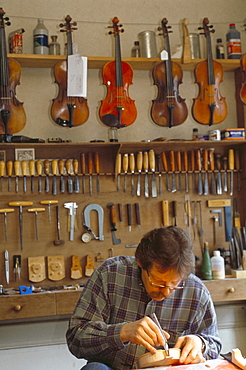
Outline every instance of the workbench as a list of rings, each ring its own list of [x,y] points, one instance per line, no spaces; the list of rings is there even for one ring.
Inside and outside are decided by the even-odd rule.
[[[166,369],[179,370],[235,370],[240,369],[235,365],[226,360],[218,359],[216,360],[211,360],[204,362],[206,363],[194,364],[184,365],[164,366],[152,368],[147,368],[144,370],[157,370],[155,369],[162,370]]]

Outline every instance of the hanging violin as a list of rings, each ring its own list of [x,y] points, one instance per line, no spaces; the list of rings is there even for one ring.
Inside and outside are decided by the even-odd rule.
[[[66,60],[57,63],[54,68],[55,82],[59,85],[59,90],[57,98],[53,99],[51,110],[51,116],[55,123],[63,127],[73,127],[78,126],[84,124],[87,120],[89,116],[89,110],[86,99],[82,97],[67,96],[67,61],[68,57]],[[68,14],[65,19],[66,23],[64,24],[60,24],[61,28],[65,27],[66,29],[61,29],[60,32],[66,32],[67,38],[67,56],[73,54],[72,47],[72,31],[78,29],[72,26],[77,26],[76,22],[71,23],[72,18]]]
[[[215,33],[214,29],[210,30],[208,29],[213,27],[212,25],[208,26],[209,22],[208,18],[204,18],[203,23],[203,27],[199,27],[199,29],[204,29],[204,33],[206,38],[207,50],[207,60],[198,63],[195,69],[195,81],[199,86],[199,95],[194,101],[192,109],[192,113],[195,120],[199,123],[209,125],[217,124],[223,121],[227,115],[227,107],[225,98],[221,97],[219,89],[219,85],[223,80],[223,69],[220,63],[216,61],[213,61],[210,33]]]
[[[23,107],[23,103],[19,102],[16,97],[16,85],[20,85],[21,68],[18,62],[11,58],[7,58],[7,54],[5,32],[5,20],[8,27],[10,25],[9,18],[3,16],[5,13],[1,7],[0,10],[0,134],[6,137],[9,135],[15,134],[23,129],[26,123],[26,116]]]
[[[103,82],[107,87],[107,96],[101,103],[99,111],[99,116],[103,124],[104,124],[110,127],[115,127],[119,128],[129,126],[135,122],[137,115],[137,110],[134,101],[129,97],[128,90],[130,84],[132,84],[133,71],[131,66],[127,62],[122,62],[121,58],[120,39],[119,34],[125,30],[121,29],[122,25],[118,25],[119,19],[115,16],[112,21],[114,26],[109,26],[109,28],[113,28],[113,33],[111,30],[108,34],[114,34],[115,40],[115,61],[109,62],[105,64],[102,70]]]
[[[242,83],[240,91],[240,98],[243,103],[246,104],[246,54],[244,54],[240,59],[240,63],[242,74]]]
[[[167,31],[172,26],[167,26],[168,21],[165,17],[162,21],[162,27],[158,27],[158,31],[163,31],[162,35],[163,35],[165,43],[165,48],[167,52],[168,59],[154,66],[152,72],[154,83],[158,88],[158,94],[156,100],[153,100],[152,104],[151,113],[152,120],[157,124],[161,126],[165,126],[170,128],[181,124],[185,121],[188,115],[188,110],[184,99],[179,96],[179,86],[182,82],[183,73],[179,64],[172,62],[171,58],[169,38],[168,34],[173,31]]]

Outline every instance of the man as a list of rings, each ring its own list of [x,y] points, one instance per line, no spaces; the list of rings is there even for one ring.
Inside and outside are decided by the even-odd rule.
[[[221,343],[218,333],[215,310],[209,292],[203,284],[192,272],[194,268],[194,256],[192,243],[184,231],[177,227],[170,226],[152,230],[143,237],[136,250],[135,257],[124,256],[114,257],[107,260],[94,272],[84,288],[68,327],[67,340],[70,351],[77,357],[86,359],[89,363],[82,370],[125,370],[134,368],[138,357],[148,351],[152,353],[156,353],[156,347],[164,344],[163,338],[157,326],[148,315],[155,313],[158,319],[170,346],[181,349],[180,363],[184,364],[201,362],[218,357],[221,349]]]

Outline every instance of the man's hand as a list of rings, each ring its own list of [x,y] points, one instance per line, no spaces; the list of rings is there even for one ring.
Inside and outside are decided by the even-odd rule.
[[[186,335],[188,336],[179,337],[174,347],[174,348],[178,348],[181,349],[181,355],[179,361],[180,363],[185,364],[189,364],[189,363],[193,364],[203,362],[205,362],[205,359],[202,354],[202,345],[203,345],[202,341],[200,337],[195,335]]]
[[[130,342],[134,344],[140,344],[144,346],[147,350],[153,354],[157,353],[156,352],[155,346],[164,345],[164,341],[159,329],[152,319],[147,316],[137,321],[123,325],[120,334],[122,342]],[[163,332],[167,339],[169,338],[169,334],[163,331]]]

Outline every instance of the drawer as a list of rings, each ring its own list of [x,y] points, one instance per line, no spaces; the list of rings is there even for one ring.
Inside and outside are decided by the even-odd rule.
[[[56,297],[56,314],[59,315],[71,315],[73,312],[75,308],[77,302],[81,294],[81,290],[77,290],[73,291],[59,292],[55,293]]]
[[[237,301],[242,300],[246,300],[246,278],[239,279],[229,278],[230,279],[219,280],[203,281],[203,282],[209,290],[213,300],[213,302]]]
[[[48,294],[35,294],[27,295],[5,296],[0,296],[0,320],[5,320],[18,319],[40,317],[57,315],[56,314],[55,295],[52,293]]]

